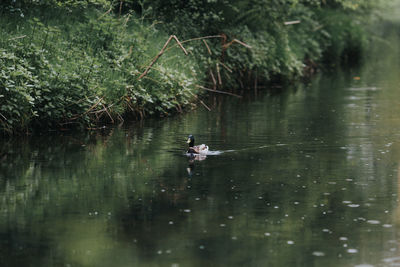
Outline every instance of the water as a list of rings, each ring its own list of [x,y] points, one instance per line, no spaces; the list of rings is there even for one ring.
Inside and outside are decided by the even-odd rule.
[[[249,94],[243,99],[225,98],[213,106],[213,112],[199,109],[187,114],[161,120],[150,120],[123,128],[108,129],[87,134],[60,133],[2,141],[0,161],[0,265],[7,266],[356,266],[398,266],[400,262],[400,238],[397,233],[400,227],[399,185],[400,151],[400,83],[398,57],[392,47],[382,47],[391,54],[375,53],[363,67],[316,76],[311,83],[294,85],[279,93]],[[193,133],[198,144],[205,143],[211,148],[208,156],[200,160],[188,158],[185,154],[187,135]]]

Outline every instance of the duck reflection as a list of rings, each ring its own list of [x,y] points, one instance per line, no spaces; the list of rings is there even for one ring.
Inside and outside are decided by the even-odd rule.
[[[187,174],[188,172],[189,177],[192,177],[193,173],[194,175],[195,163],[197,161],[201,161],[206,159],[206,155],[202,155],[190,153],[188,153],[189,160],[188,161]]]

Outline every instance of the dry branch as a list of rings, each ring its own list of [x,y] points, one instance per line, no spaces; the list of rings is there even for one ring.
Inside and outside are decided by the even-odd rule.
[[[138,79],[139,80],[145,76],[146,76],[149,71],[153,65],[158,59],[165,51],[168,45],[173,38],[186,55],[188,55],[188,53],[182,45],[182,44],[175,35],[171,35],[168,39],[166,43],[165,43],[163,47],[160,51],[159,53],[152,61],[146,69],[140,76]]]
[[[206,40],[204,39],[202,40],[206,47],[209,54],[209,55],[213,55],[212,54],[210,47],[208,45]]]
[[[112,6],[110,9],[103,14],[98,18],[99,20],[106,15],[112,11]]]
[[[1,113],[0,112],[0,116],[6,121],[8,121],[6,117]]]
[[[208,91],[214,92],[216,93],[225,94],[233,96],[240,98],[242,98],[242,96],[235,94],[223,91],[215,90],[211,89],[198,85],[196,85],[197,88],[202,89]]]
[[[27,36],[25,35],[21,35],[23,36],[20,36],[8,39],[10,41],[24,38]]]
[[[251,49],[253,48],[249,45],[237,39],[233,39],[232,41],[223,45],[223,47],[225,50],[230,46],[235,43],[237,43],[249,49]]]
[[[284,22],[284,25],[290,25],[302,23],[301,22],[300,20],[296,20],[294,21],[290,21]]]
[[[216,67],[218,80],[219,85],[222,85],[222,81],[220,73],[219,65],[220,64],[216,63]]]
[[[182,44],[189,42],[200,40],[210,39],[217,38],[223,38],[223,35],[214,35],[210,36],[198,37],[186,40],[179,42]],[[167,51],[175,47],[177,45],[173,45],[175,46],[170,47],[167,49],[165,50]]]
[[[198,101],[199,99],[199,101],[208,111],[212,111],[211,110],[202,100],[198,98],[198,96],[194,94],[190,91],[189,91],[192,96],[194,96]]]
[[[218,63],[221,64],[228,72],[232,73],[233,72],[232,69],[231,69],[223,63],[221,62]]]
[[[213,85],[213,89],[215,90],[217,86],[217,83],[214,75],[212,69],[210,69],[210,75],[212,79]]]

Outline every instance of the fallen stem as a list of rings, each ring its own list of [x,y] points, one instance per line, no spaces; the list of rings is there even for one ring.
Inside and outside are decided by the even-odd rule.
[[[206,47],[209,54],[209,55],[213,55],[212,54],[210,47],[208,45],[206,40],[204,39],[202,40]]]
[[[249,45],[237,39],[233,39],[232,41],[224,45],[223,46],[224,49],[226,49],[230,46],[235,43],[237,43],[249,49],[251,49],[253,48]]]
[[[220,73],[219,65],[220,64],[216,63],[216,67],[218,80],[219,85],[222,85],[222,81]]]
[[[158,54],[152,61],[148,66],[144,72],[139,76],[138,80],[139,80],[145,76],[146,76],[149,71],[153,65],[158,59],[158,58],[162,56],[171,40],[174,39],[186,55],[188,55],[188,53],[182,45],[182,44],[175,35],[171,35],[166,42]]]
[[[198,96],[194,94],[190,91],[188,92],[193,96],[198,100],[199,100],[199,101],[208,111],[212,111],[211,110],[202,100],[198,98]]]
[[[240,98],[242,98],[242,96],[235,94],[223,91],[217,90],[215,90],[208,88],[198,85],[195,85],[197,88],[212,92],[223,94],[225,94],[233,96]]]
[[[217,85],[217,83],[212,70],[210,67],[210,74],[213,84],[214,91],[216,89]]]
[[[228,72],[232,73],[233,72],[232,69],[231,69],[223,63],[221,62],[218,63],[221,64]]]
[[[10,41],[24,38],[27,36],[25,35],[21,35],[23,36],[20,36],[8,39]]]

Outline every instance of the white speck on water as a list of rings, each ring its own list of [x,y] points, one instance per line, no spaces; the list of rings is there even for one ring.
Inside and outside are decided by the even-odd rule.
[[[225,224],[220,224],[220,227],[225,227],[227,225]]]
[[[389,211],[385,210],[385,213],[389,213]]]
[[[383,227],[386,228],[390,228],[393,226],[390,224],[383,224]]]
[[[294,204],[297,205],[300,203],[296,201],[295,200]]]
[[[288,243],[286,244],[293,245],[294,243],[294,241],[290,240],[286,242]]]
[[[359,207],[361,205],[357,204],[349,204],[348,207],[355,208]]]
[[[382,260],[386,263],[395,263],[395,262],[400,260],[400,257],[393,257],[391,258],[387,258]]]
[[[95,210],[94,215],[98,215],[98,212],[96,211]]]
[[[260,200],[264,198],[261,196],[257,198],[260,199]]]
[[[197,201],[199,201],[201,199],[197,197],[197,198],[194,199]]]
[[[173,267],[179,267],[180,265],[178,263],[174,263],[170,266]]]
[[[340,237],[339,240],[342,241],[346,241],[349,239],[346,237]]]
[[[192,211],[189,209],[184,209],[183,211],[186,213],[190,213]]]
[[[173,221],[169,221],[169,225],[173,225],[175,223]]]
[[[278,209],[280,207],[278,206],[274,206],[275,209]]]
[[[358,252],[358,250],[353,248],[349,248],[348,250],[347,248],[347,252],[351,254],[359,253]]]
[[[380,221],[376,220],[368,220],[367,223],[375,225],[380,224]]]
[[[343,244],[343,248],[344,246],[345,248],[349,246],[347,244]]]
[[[271,236],[271,234],[267,232],[263,234],[265,235],[263,236]]]
[[[169,249],[164,252],[167,254],[171,254],[172,251]]]
[[[204,245],[200,245],[199,248],[200,249],[202,250],[206,248],[205,247]]]
[[[342,203],[347,204],[348,204],[352,203],[352,201],[348,201],[344,200],[346,201],[342,201]]]
[[[330,230],[328,229],[323,229],[322,232],[330,232]]]
[[[234,236],[230,239],[235,240],[237,240],[237,238],[238,237]]]
[[[315,251],[311,254],[317,257],[320,257],[325,256],[325,253],[320,251]]]
[[[160,251],[157,251],[157,254],[161,255],[163,253],[162,250],[158,250]]]
[[[232,220],[234,217],[232,216],[227,216],[229,217],[227,218]]]
[[[362,264],[354,266],[355,267],[375,267],[373,265],[367,264]]]

